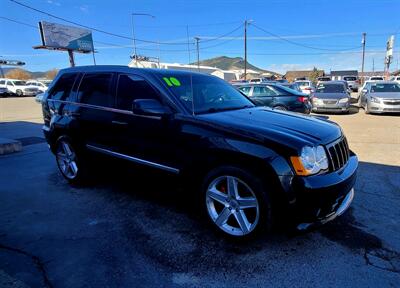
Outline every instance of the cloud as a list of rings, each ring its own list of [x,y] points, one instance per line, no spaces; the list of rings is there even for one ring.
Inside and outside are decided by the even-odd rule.
[[[89,6],[87,5],[83,5],[79,6],[79,9],[83,12],[88,12],[89,8]]]
[[[57,1],[53,0],[46,0],[47,3],[51,5],[60,6],[61,6],[61,3]]]

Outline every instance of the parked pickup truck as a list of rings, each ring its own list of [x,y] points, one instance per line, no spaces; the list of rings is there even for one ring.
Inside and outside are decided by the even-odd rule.
[[[6,91],[6,94],[8,94],[20,96],[34,96],[41,92],[39,90],[37,87],[28,85],[25,81],[21,80],[13,79],[0,79],[0,89],[5,87]]]

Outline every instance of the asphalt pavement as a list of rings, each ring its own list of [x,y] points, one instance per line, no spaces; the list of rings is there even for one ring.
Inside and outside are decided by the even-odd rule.
[[[398,156],[400,140],[400,117],[367,115],[355,108],[351,115],[324,115],[341,124],[353,150],[359,155],[360,163],[355,198],[350,210],[339,218],[315,231],[299,234],[283,230],[244,243],[227,241],[211,231],[196,208],[190,191],[181,189],[175,178],[157,171],[126,166],[123,162],[109,162],[99,158],[98,174],[91,185],[79,188],[69,186],[58,172],[54,158],[43,141],[40,106],[31,98],[23,98],[17,103],[18,115],[3,111],[0,126],[0,136],[20,140],[23,146],[23,152],[0,156],[0,287],[273,287],[400,287],[400,165]]]

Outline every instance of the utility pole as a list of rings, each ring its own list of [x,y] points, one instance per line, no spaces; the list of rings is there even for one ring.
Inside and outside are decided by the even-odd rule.
[[[189,27],[190,26],[186,25],[187,40],[188,56],[188,60],[189,60],[188,64],[192,63],[191,62],[190,47],[189,32]]]
[[[150,14],[144,13],[131,13],[131,17],[132,33],[133,46],[134,50],[134,56],[133,54],[135,61],[136,65],[137,63],[137,55],[136,40],[135,36],[134,21],[134,16],[148,16],[154,19],[156,17]]]
[[[375,71],[374,58],[371,60],[373,60],[372,67],[372,72],[374,72]]]
[[[198,71],[200,71],[199,52],[199,42],[200,38],[198,37],[194,37],[194,38],[196,41],[197,58],[197,63]]]
[[[254,20],[248,20],[246,19],[244,23],[244,56],[244,80],[247,80],[247,26]]]
[[[361,84],[365,83],[364,82],[364,69],[365,53],[366,37],[366,33],[364,33],[366,32],[362,33],[362,49],[363,47],[362,54],[362,82]]]
[[[245,20],[244,27],[244,58],[244,79],[246,82],[247,78],[247,20]]]

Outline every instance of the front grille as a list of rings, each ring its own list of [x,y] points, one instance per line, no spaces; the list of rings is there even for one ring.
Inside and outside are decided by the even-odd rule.
[[[384,108],[383,111],[386,112],[400,112],[400,108]]]
[[[332,105],[333,104],[337,104],[337,100],[323,100],[324,105],[325,104],[329,104]]]
[[[26,88],[25,91],[28,92],[35,92],[39,90],[36,88]]]
[[[388,101],[384,101],[383,100],[384,104],[389,105],[400,105],[400,100],[390,100]]]
[[[347,140],[344,136],[337,141],[327,146],[328,155],[329,157],[331,169],[332,171],[336,171],[340,169],[344,166],[346,165],[350,156],[350,152]]]

